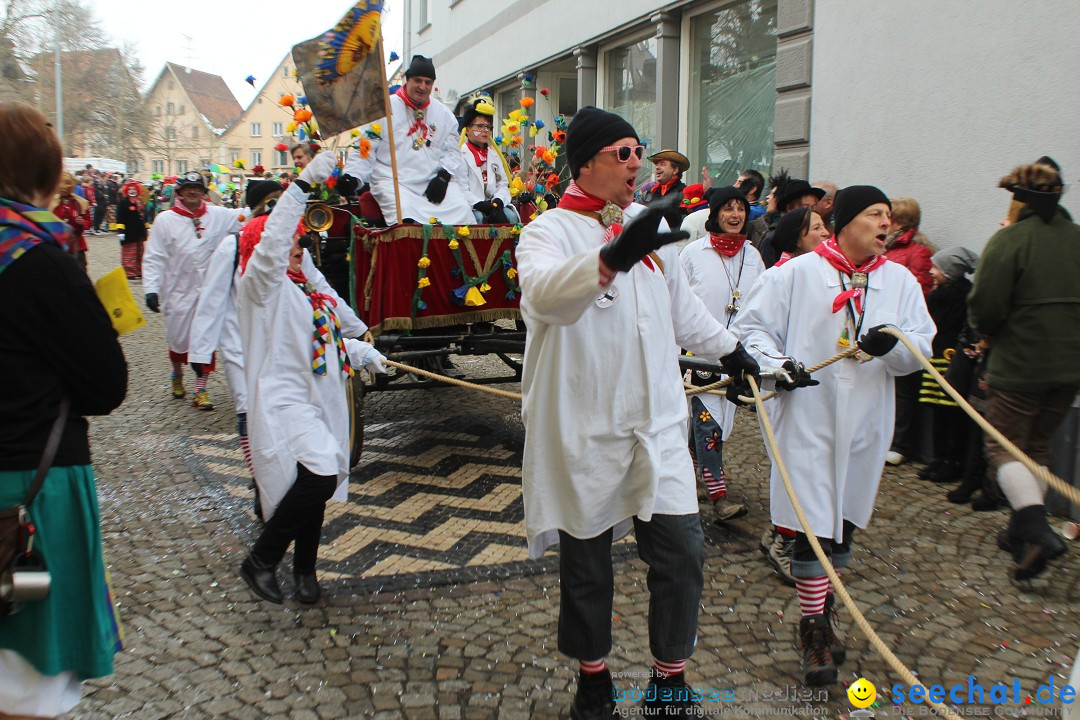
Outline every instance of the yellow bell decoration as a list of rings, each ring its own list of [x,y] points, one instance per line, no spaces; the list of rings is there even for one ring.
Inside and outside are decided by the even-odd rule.
[[[418,288],[422,289],[430,286],[430,281],[427,277],[423,277],[418,280]]]
[[[452,251],[456,250],[459,248],[459,244],[457,240],[451,240],[448,244],[449,249]]]
[[[423,268],[425,269],[429,267],[431,263],[429,258],[426,256],[424,256],[419,259],[417,265],[419,268]]]
[[[511,279],[515,278],[517,276],[517,272],[515,268],[511,267],[506,272],[506,276]]]
[[[486,304],[486,301],[478,288],[474,286],[468,289],[465,296],[465,305],[474,307]]]
[[[480,287],[481,294],[482,293],[487,292],[491,290],[491,289],[490,285],[485,282]]]
[[[457,231],[457,236],[463,238],[468,238],[470,235],[470,229],[466,226],[461,226]]]

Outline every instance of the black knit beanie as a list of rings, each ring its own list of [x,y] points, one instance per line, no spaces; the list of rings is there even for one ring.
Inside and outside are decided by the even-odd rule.
[[[578,110],[568,127],[565,145],[571,176],[576,179],[582,166],[598,153],[602,148],[608,146],[621,139],[631,137],[640,142],[637,132],[626,120],[614,114],[589,105]]]
[[[842,228],[864,210],[874,204],[883,203],[892,208],[889,198],[877,187],[866,185],[849,186],[837,192],[833,212],[834,224],[834,234],[838,237]]]
[[[252,209],[256,208],[269,195],[283,190],[282,185],[273,180],[250,180],[247,184],[245,192],[245,201],[248,207]]]
[[[749,203],[742,191],[733,185],[714,189],[709,197],[709,215],[704,227],[706,231],[713,233],[719,233],[723,232],[718,223],[718,214],[720,209],[729,201],[733,199],[740,201],[744,208],[745,218],[741,234],[746,234],[749,212]]]
[[[436,77],[433,61],[431,58],[420,55],[414,55],[411,60],[410,64],[404,74],[407,79],[416,76],[429,78],[435,81]]]

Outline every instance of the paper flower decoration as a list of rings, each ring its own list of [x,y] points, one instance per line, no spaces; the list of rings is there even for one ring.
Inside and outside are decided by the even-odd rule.
[[[288,152],[289,146],[285,143],[279,143],[275,146],[275,150],[281,152]]]
[[[430,259],[426,256],[422,256],[418,261],[417,266],[420,268],[425,269],[429,267],[431,263]]]
[[[545,127],[545,123],[541,120],[536,120],[535,125],[537,129],[541,129]]]
[[[294,105],[295,99],[293,95],[289,93],[286,93],[281,96],[279,100],[279,105],[286,107],[290,107]]]
[[[294,114],[294,120],[299,123],[307,122],[311,120],[313,116],[312,112],[305,108],[303,109],[298,109]]]
[[[448,247],[451,251],[458,250],[460,246],[457,240],[449,240]]]
[[[429,224],[433,225],[437,225],[439,223],[438,222],[437,218],[433,217],[429,217]]]
[[[536,100],[532,97],[527,96],[520,99],[519,103],[522,107],[527,109],[532,107]]]
[[[566,132],[562,130],[556,130],[552,135],[555,142],[562,144],[566,139]]]
[[[512,197],[515,197],[525,189],[523,180],[519,177],[514,177],[509,186],[509,191]]]
[[[508,278],[513,279],[517,276],[517,272],[515,268],[511,267],[512,268],[507,269],[505,274]]]
[[[369,157],[371,149],[371,145],[370,141],[366,138],[361,138],[359,145],[358,151],[361,158],[365,159]]]
[[[389,62],[394,62],[401,58],[400,57],[396,51],[391,51],[390,55],[389,56]]]
[[[542,155],[542,159],[546,164],[550,165],[554,165],[556,157],[555,153],[550,150],[545,150]]]
[[[468,238],[470,235],[470,231],[467,226],[463,226],[457,229],[457,236],[463,238]]]
[[[262,174],[265,172],[265,168],[260,163],[252,168],[252,172],[256,174]]]
[[[300,96],[297,98],[297,102],[302,105],[307,105],[307,100],[306,96]]]
[[[234,161],[233,166],[234,167],[238,169],[242,169],[246,168],[242,160],[238,159]]]
[[[522,122],[528,119],[528,114],[521,109],[516,109],[508,113],[508,118],[516,122]]]
[[[373,139],[381,139],[381,129],[382,131],[381,123],[372,123],[365,132],[368,138]]]
[[[546,186],[549,190],[553,187],[559,183],[559,179],[558,175],[553,173],[549,175],[546,181]]]
[[[254,87],[255,83],[255,77],[252,75],[250,75],[245,78],[245,82]]]
[[[350,131],[350,136],[355,138],[359,136],[360,135],[360,131],[358,129],[354,129]]]
[[[431,286],[430,280],[426,277],[424,277],[419,279],[417,284],[418,288],[422,289]]]
[[[290,133],[294,133],[299,128],[298,123],[294,121],[290,121],[286,126],[286,131]]]
[[[539,91],[541,95],[546,97],[550,95],[550,90],[547,88],[543,88]]]

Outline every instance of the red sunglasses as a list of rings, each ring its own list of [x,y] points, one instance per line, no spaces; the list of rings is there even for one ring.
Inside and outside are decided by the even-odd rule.
[[[644,150],[644,145],[630,146],[621,145],[623,146],[609,146],[601,148],[598,152],[614,152],[620,163],[625,163],[630,160],[631,154],[635,154],[639,160],[643,158]]]

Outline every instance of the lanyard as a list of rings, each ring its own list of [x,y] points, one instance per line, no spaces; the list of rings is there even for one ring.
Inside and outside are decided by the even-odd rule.
[[[861,331],[868,306],[869,293],[866,287],[863,294],[862,312],[858,314],[857,320],[852,298],[848,298],[846,305],[847,313],[854,335],[851,342],[857,342],[861,335]],[[844,282],[843,273],[838,270],[838,275],[843,292],[849,290]]]
[[[737,302],[741,296],[740,284],[745,262],[746,247],[744,246],[740,254],[740,266],[734,283],[733,284],[731,274],[728,270],[726,260],[723,256],[720,256],[721,262],[726,275],[732,299],[726,308],[728,315],[725,327],[730,328],[735,315],[739,310]]]

